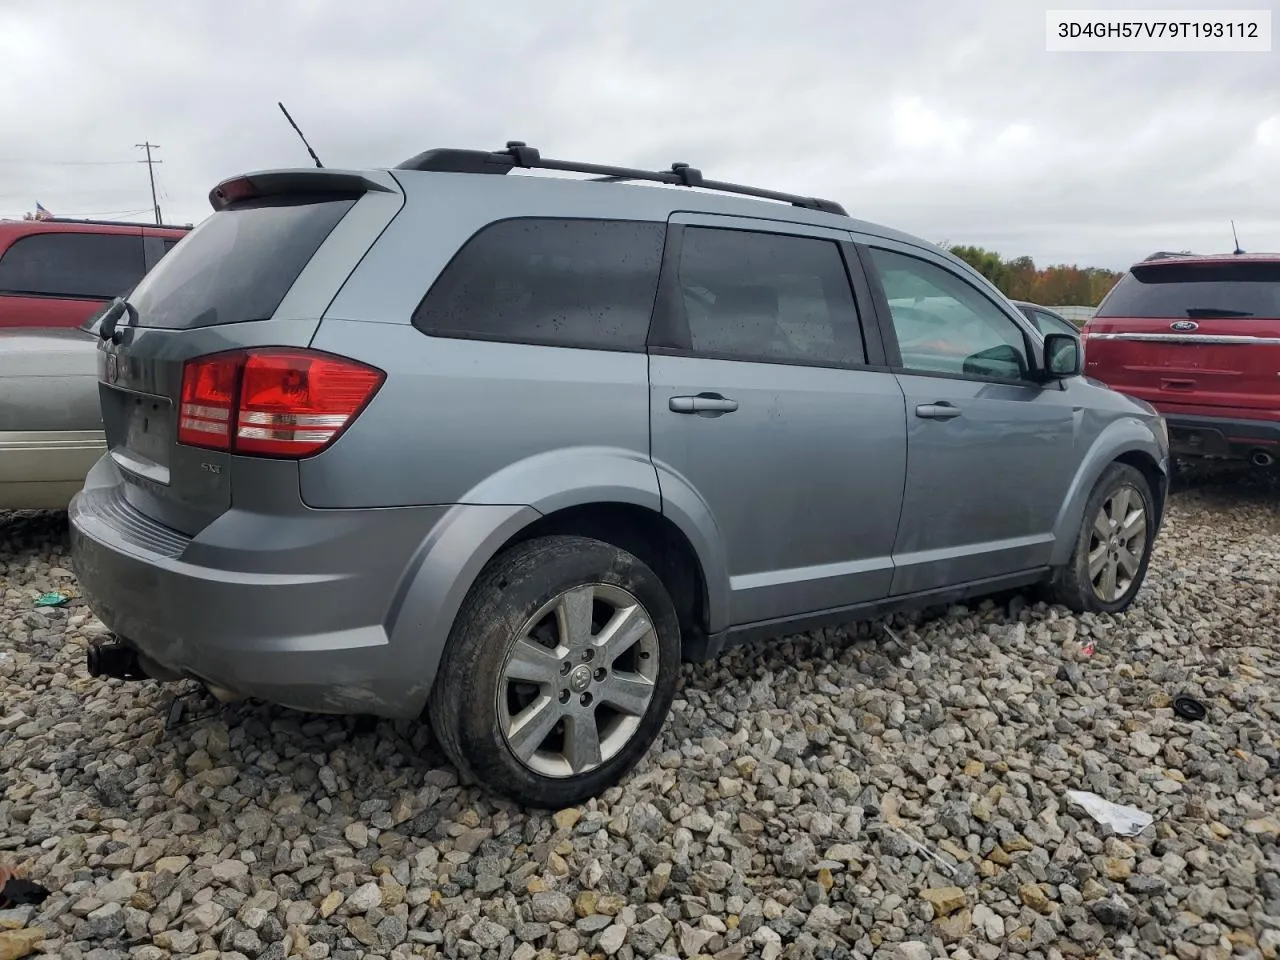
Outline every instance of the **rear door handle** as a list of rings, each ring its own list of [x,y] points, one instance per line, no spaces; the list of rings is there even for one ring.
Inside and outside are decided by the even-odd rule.
[[[738,409],[737,401],[715,394],[706,393],[695,396],[677,396],[669,398],[669,408],[672,412],[684,414],[720,414],[733,412]]]
[[[961,416],[961,410],[945,401],[935,403],[918,405],[915,412],[917,417],[924,419],[948,420]]]

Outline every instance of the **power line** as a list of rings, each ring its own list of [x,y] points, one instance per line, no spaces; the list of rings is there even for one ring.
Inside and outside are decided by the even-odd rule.
[[[141,162],[145,162],[148,168],[155,221],[158,226],[162,223],[161,211],[156,194],[156,187],[153,164],[163,162],[158,160],[153,160],[151,150],[159,149],[159,145],[152,144],[148,141],[134,146],[146,149],[146,160]]]
[[[76,214],[72,219],[89,219],[99,217],[115,217],[128,216],[152,212],[150,208],[137,208],[139,209],[123,210],[100,211]]]
[[[0,158],[0,164],[24,165],[59,166],[110,166],[132,164],[138,162],[133,160],[97,161],[69,161],[49,160],[34,158],[29,159],[17,158]]]

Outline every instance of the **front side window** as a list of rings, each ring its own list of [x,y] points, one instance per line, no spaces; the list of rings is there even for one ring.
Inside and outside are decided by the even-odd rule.
[[[1026,339],[1017,324],[976,288],[952,272],[928,261],[883,249],[871,248],[871,255],[886,297],[905,370],[969,377],[1017,380],[1029,375]]]
[[[679,277],[692,350],[699,354],[719,358],[822,365],[860,365],[866,362],[858,315],[839,246],[828,240],[728,229],[689,227],[684,232]]]
[[[0,258],[0,294],[93,299],[109,299],[120,295],[137,283],[145,273],[144,245],[141,235],[52,232],[26,236],[14,241]]]
[[[437,279],[413,315],[413,324],[428,335],[590,349],[643,350],[655,298],[665,236],[665,224],[653,222],[530,218],[501,221],[484,228],[467,242]]]

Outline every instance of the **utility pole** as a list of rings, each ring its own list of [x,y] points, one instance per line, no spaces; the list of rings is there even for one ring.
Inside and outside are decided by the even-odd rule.
[[[148,168],[155,221],[158,226],[162,223],[160,207],[157,199],[153,165],[163,161],[153,160],[151,151],[160,146],[146,142],[134,146],[146,149],[146,161],[139,161],[147,164]]]

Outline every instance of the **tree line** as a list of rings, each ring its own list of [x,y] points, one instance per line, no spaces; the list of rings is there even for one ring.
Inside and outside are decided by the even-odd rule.
[[[955,245],[945,242],[941,246],[965,261],[994,284],[1009,298],[1032,302],[1047,306],[1064,305],[1096,306],[1124,274],[1101,268],[1058,264],[1038,269],[1030,256],[1024,256],[1006,261],[999,253],[970,245]]]

